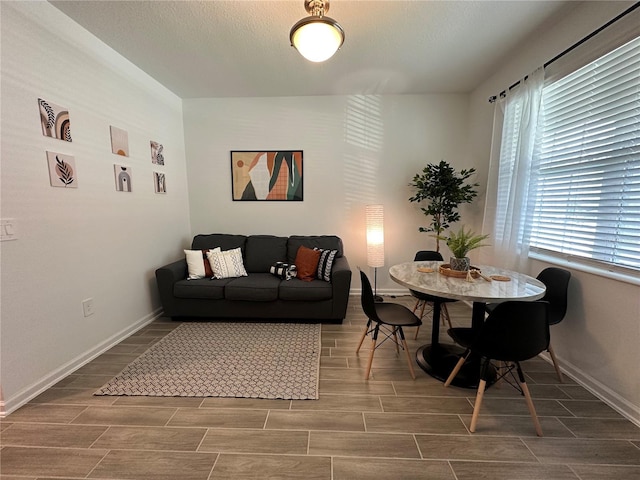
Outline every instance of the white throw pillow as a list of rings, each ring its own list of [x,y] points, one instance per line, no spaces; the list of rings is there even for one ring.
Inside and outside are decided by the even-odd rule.
[[[209,262],[208,258],[205,258],[203,250],[184,250],[186,260],[188,268],[188,279],[201,279],[207,277],[206,269],[207,265],[203,262]],[[211,251],[221,251],[220,247],[216,247],[216,248],[207,252],[207,254]]]
[[[244,276],[247,276],[242,257],[241,248],[231,249],[233,250],[221,251],[211,251],[206,254],[213,270],[214,278],[219,279]]]

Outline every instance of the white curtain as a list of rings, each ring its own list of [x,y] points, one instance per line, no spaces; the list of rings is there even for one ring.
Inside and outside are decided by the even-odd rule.
[[[519,84],[495,102],[494,126],[484,219],[483,232],[489,234],[492,247],[492,265],[524,272],[528,271],[528,260],[530,229],[534,203],[535,172],[532,168],[533,156],[544,78],[544,68],[539,68]]]

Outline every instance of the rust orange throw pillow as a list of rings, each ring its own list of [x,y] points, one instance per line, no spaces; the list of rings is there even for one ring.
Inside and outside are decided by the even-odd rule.
[[[202,252],[203,261],[205,272],[205,277],[208,278],[212,278],[214,275],[212,270],[208,259],[206,254],[211,250],[208,249],[203,249]]]
[[[317,269],[321,252],[318,250],[314,250],[301,245],[296,253],[295,264],[297,268],[297,276],[300,280],[307,281],[311,281],[315,279],[317,275]]]

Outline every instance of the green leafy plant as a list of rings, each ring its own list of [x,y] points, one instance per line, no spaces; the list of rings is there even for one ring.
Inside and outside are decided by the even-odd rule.
[[[468,252],[479,247],[488,246],[488,244],[482,242],[487,239],[490,235],[479,235],[472,231],[473,230],[466,231],[463,225],[460,230],[457,232],[450,231],[448,236],[439,236],[439,239],[444,240],[454,256],[457,258],[463,258],[467,256]]]
[[[409,198],[409,202],[418,202],[427,201],[427,205],[421,209],[425,216],[430,217],[431,221],[427,227],[419,227],[419,232],[433,232],[436,239],[436,251],[440,250],[439,240],[442,233],[452,224],[460,220],[458,210],[459,204],[470,203],[477,195],[478,183],[467,183],[468,179],[477,171],[473,168],[461,170],[458,172],[442,159],[439,164],[429,164],[419,173],[415,175],[409,185],[415,189],[415,194]]]

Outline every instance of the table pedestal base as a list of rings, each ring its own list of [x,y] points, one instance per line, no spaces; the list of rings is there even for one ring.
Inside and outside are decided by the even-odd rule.
[[[433,345],[429,344],[419,348],[416,353],[416,360],[418,364],[426,373],[443,382],[446,380],[457,363],[464,350],[456,345],[446,344],[439,344]],[[479,383],[480,361],[479,357],[471,356],[464,365],[452,382],[452,385],[464,388],[477,388]],[[490,366],[488,384],[492,384],[495,380],[495,369]]]

